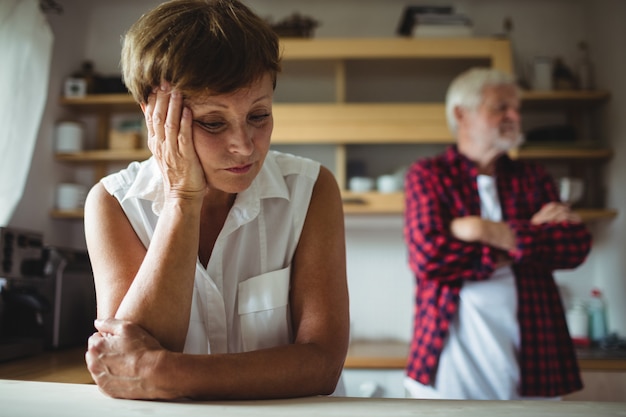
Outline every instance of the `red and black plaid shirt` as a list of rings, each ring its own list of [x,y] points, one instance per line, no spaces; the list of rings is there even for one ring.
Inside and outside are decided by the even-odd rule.
[[[559,200],[554,181],[542,167],[533,163],[512,160],[504,154],[496,163],[496,178],[503,219],[516,234],[516,248],[508,254],[513,260],[512,268],[516,279],[521,345],[519,360],[521,375],[520,395],[525,396],[559,396],[582,388],[574,347],[568,332],[560,297],[552,274],[553,270],[575,268],[583,262],[590,250],[591,236],[584,224],[554,223],[531,225],[530,219],[546,203]],[[458,310],[460,290],[465,280],[477,281],[489,279],[495,268],[497,249],[480,243],[468,243],[455,239],[449,232],[450,223],[455,218],[472,215],[480,216],[480,202],[476,180],[478,173],[476,165],[458,152],[456,146],[451,146],[443,155],[415,162],[409,171],[406,180],[405,238],[409,249],[409,263],[416,276],[417,283],[414,312],[414,333],[407,365],[407,375],[424,384],[430,384],[435,377],[438,360],[448,333],[449,325]]]

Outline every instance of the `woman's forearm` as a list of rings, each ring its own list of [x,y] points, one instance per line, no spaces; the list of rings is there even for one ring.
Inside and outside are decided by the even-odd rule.
[[[196,201],[182,201],[169,201],[164,207],[146,255],[138,272],[117,311],[114,317],[131,321],[141,326],[154,336],[165,348],[180,352],[184,346],[188,325],[195,272],[199,237],[200,210]]]
[[[287,345],[264,350],[233,354],[191,355],[171,352],[160,352],[152,374],[157,386],[156,392],[160,392],[166,400],[184,397],[200,400],[223,399],[258,399],[283,398],[331,394],[335,389],[341,373],[345,356],[325,349],[318,345],[311,343]]]

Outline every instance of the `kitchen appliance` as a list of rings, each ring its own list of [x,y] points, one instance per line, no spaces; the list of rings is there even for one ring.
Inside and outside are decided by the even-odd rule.
[[[18,278],[29,274],[29,270],[33,264],[40,264],[43,253],[43,234],[38,232],[14,228],[0,227],[0,277],[5,278]]]
[[[3,248],[12,248],[3,252],[0,274],[4,281],[4,286],[0,294],[2,299],[2,313],[0,317],[0,361],[33,354],[40,352],[44,349],[56,349],[86,344],[87,338],[94,332],[93,323],[96,313],[95,291],[89,258],[86,251],[40,245],[35,237],[37,233],[4,228],[0,242]],[[5,261],[12,267],[6,269],[9,273],[4,272]],[[36,240],[24,243],[26,236]],[[22,245],[16,243],[21,238]],[[8,234],[8,241],[15,243],[6,244]],[[29,242],[34,244],[28,248]]]

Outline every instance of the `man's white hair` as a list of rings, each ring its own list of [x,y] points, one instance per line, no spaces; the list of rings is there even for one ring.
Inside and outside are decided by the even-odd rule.
[[[488,68],[472,68],[462,73],[454,79],[447,90],[446,99],[446,114],[448,126],[453,135],[456,135],[457,127],[456,118],[454,112],[455,107],[459,106],[467,109],[474,110],[482,103],[484,88],[490,86],[511,85],[516,86],[515,79],[510,75],[499,70]]]

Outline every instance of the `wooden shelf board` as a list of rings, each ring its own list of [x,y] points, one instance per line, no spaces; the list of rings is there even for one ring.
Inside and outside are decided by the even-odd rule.
[[[327,143],[338,144],[389,143],[452,143],[453,139],[447,127],[444,106],[440,104],[409,104],[391,103],[371,104],[367,103],[335,104],[322,103],[318,104],[275,104],[273,109],[274,121],[273,144]]]
[[[126,150],[114,150],[107,149],[103,150],[93,150],[70,153],[59,153],[55,156],[57,160],[67,162],[81,163],[98,162],[112,162],[139,161],[147,159],[151,154],[148,149]]]
[[[403,214],[404,210],[404,197],[403,192],[385,193],[372,192],[360,193],[345,191],[341,193],[344,201],[344,214],[348,215],[369,214]],[[586,209],[582,208],[575,211],[586,221],[592,221],[615,218],[619,212],[613,209]],[[52,210],[51,217],[58,219],[82,219],[84,215],[83,209],[78,210]]]
[[[355,38],[351,39],[331,38],[299,39],[281,39],[280,45],[283,50],[283,59],[288,60],[353,59],[417,58],[436,58],[443,59],[492,57],[495,51],[504,46],[509,49],[509,41],[504,39],[471,37],[465,38],[435,38],[421,39],[400,37],[394,38]]]
[[[403,192],[384,193],[372,192],[359,193],[347,191],[343,191],[342,196],[344,203],[344,214],[398,214],[403,213],[404,207],[404,196]]]
[[[580,208],[575,210],[581,217],[585,222],[590,221],[609,219],[612,219],[616,217],[618,213],[616,209],[590,209]]]
[[[548,102],[550,103],[563,101],[564,102],[600,102],[608,100],[611,94],[607,91],[601,90],[578,90],[548,91],[522,90],[522,101],[525,103],[531,103]]]
[[[61,97],[60,104],[64,106],[74,107],[78,110],[85,112],[104,111],[124,111],[122,112],[133,111],[140,112],[140,108],[131,95],[126,93],[122,93],[118,94],[98,94],[88,95],[84,97]]]
[[[550,147],[535,146],[531,147],[524,147],[510,151],[509,154],[513,159],[584,159],[591,160],[589,159],[603,160],[610,159],[613,155],[613,151],[609,149],[597,148],[577,148],[573,147],[569,148],[564,146],[562,147]]]
[[[50,214],[52,218],[59,219],[80,219],[84,218],[84,210],[82,209],[70,210],[59,210],[55,209]]]
[[[523,90],[521,100],[528,102],[550,102],[563,100],[568,101],[604,101],[610,98],[610,92],[603,90],[572,90],[558,91],[554,90],[548,91]],[[60,97],[60,104],[67,106],[81,106],[118,105],[131,105],[138,106],[131,95],[126,93],[116,93],[114,94],[97,94],[87,95],[83,97]],[[375,59],[376,55],[372,53],[372,59]],[[311,41],[301,41],[305,43]]]

